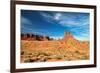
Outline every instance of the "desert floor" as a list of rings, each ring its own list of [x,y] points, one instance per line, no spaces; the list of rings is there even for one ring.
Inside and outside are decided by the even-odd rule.
[[[45,62],[60,61],[65,61],[80,60],[88,60],[89,58],[89,42],[86,42],[75,40],[70,39],[66,41],[59,40],[51,41],[35,41],[21,40],[21,63],[36,62]]]

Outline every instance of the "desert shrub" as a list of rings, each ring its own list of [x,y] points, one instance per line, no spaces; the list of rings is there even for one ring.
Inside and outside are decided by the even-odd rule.
[[[79,51],[75,51],[76,54],[80,54],[80,52]]]
[[[35,61],[31,59],[27,59],[23,62],[33,62]]]
[[[62,57],[61,56],[57,56],[56,59],[62,59]]]
[[[29,58],[33,57],[31,55],[27,55],[28,59]]]
[[[39,53],[37,52],[32,52],[32,56],[39,56]]]
[[[38,56],[41,55],[48,56],[50,55],[44,52],[39,52]]]
[[[21,51],[21,55],[24,55],[25,52],[23,51]]]
[[[88,56],[83,56],[82,55],[81,60],[85,60],[88,59]]]
[[[71,59],[67,59],[67,61],[71,61]]]
[[[28,53],[28,55],[32,55],[32,53]]]
[[[42,58],[37,61],[42,62],[48,61],[47,60],[47,58]]]

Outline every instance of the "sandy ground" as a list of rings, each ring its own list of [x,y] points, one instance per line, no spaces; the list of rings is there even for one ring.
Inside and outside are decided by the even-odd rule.
[[[65,42],[65,40],[45,41],[35,41],[21,40],[21,60],[22,64],[24,61],[24,63],[31,62],[42,62],[57,61],[64,61],[79,60],[85,60],[89,59],[89,42],[87,41],[80,41],[73,39],[69,39],[67,40]]]

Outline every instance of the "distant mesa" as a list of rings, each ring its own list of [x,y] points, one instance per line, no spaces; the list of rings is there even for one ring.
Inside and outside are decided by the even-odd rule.
[[[23,34],[22,32],[21,36],[21,40],[32,40],[37,41],[35,40],[42,41],[53,40],[53,39],[48,36],[36,35],[31,33]]]
[[[21,40],[32,40],[37,41],[35,40],[42,41],[46,41],[53,40],[55,39],[48,37],[50,36],[37,35],[30,33],[23,34],[22,32],[21,36]],[[64,38],[63,36],[62,40],[66,40],[65,41],[70,38],[73,39],[74,39],[73,34],[72,36],[71,32],[64,32]]]

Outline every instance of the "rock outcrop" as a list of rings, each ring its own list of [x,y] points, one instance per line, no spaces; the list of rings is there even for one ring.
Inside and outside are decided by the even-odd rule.
[[[64,34],[64,38],[62,39],[66,39],[65,40],[69,38],[73,38],[73,34],[72,36],[71,32],[65,32]]]

